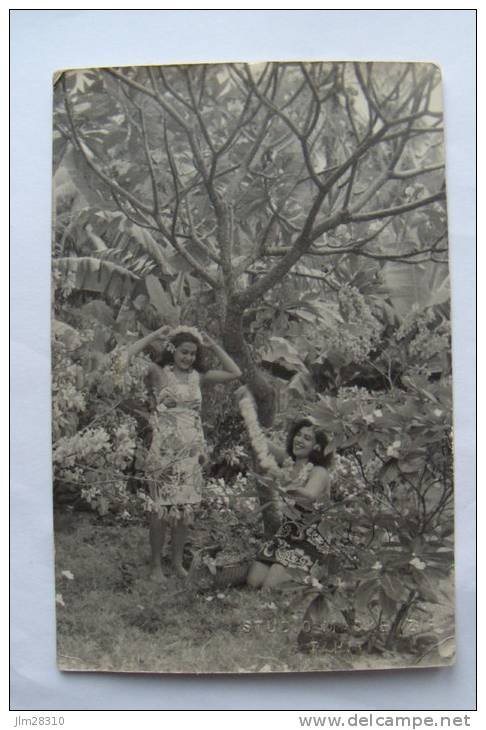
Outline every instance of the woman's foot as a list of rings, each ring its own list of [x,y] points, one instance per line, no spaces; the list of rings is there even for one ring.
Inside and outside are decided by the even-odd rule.
[[[188,571],[183,567],[182,563],[174,563],[173,565],[174,571],[178,577],[183,578],[187,578],[188,574]]]
[[[162,565],[153,565],[150,569],[149,579],[160,584],[164,584],[168,581],[162,570]]]

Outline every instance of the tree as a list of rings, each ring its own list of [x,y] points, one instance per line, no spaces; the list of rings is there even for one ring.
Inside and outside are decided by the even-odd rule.
[[[93,259],[111,265],[109,281],[113,281],[113,267],[124,261],[127,281],[146,265],[162,280],[174,303],[172,286],[177,279],[180,290],[197,292],[211,308],[228,351],[236,358],[259,405],[262,422],[271,423],[273,410],[272,390],[248,343],[248,322],[266,294],[292,275],[327,280],[322,261],[334,266],[345,258],[410,263],[445,261],[446,251],[445,190],[442,157],[442,116],[435,99],[440,78],[437,67],[425,64],[290,63],[280,63],[117,68],[63,72],[55,81],[55,167],[65,155],[77,175],[75,184],[87,200],[90,221],[82,220],[83,240],[89,251],[83,274],[90,273]],[[70,219],[57,236],[57,256],[70,266],[66,249]]]

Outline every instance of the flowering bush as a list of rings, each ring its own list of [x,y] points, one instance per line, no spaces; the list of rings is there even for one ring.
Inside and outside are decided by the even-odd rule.
[[[350,647],[359,645],[382,651],[399,639],[406,619],[412,608],[441,603],[441,581],[450,575],[453,565],[453,507],[451,374],[448,360],[449,344],[447,323],[426,312],[413,311],[396,331],[377,361],[377,367],[389,367],[400,356],[401,374],[386,390],[372,392],[360,387],[340,388],[335,396],[321,396],[312,414],[330,435],[337,454],[334,475],[333,502],[320,516],[322,533],[330,536],[329,559],[316,576],[326,587],[321,590],[313,586],[313,595],[318,597],[320,621],[337,613],[350,624],[342,629],[341,643],[346,639]],[[303,643],[319,641],[311,630]],[[426,638],[432,645],[438,638],[432,631]]]
[[[53,440],[54,493],[57,502],[84,503],[104,515],[110,510],[125,518],[133,512],[137,503],[129,484],[133,479],[137,451],[142,448],[138,417],[147,398],[144,381],[149,361],[141,355],[128,364],[123,362],[124,350],[118,347],[106,354],[96,348],[94,329],[89,328],[79,331],[62,322],[54,322],[52,348]],[[139,410],[129,407],[130,402],[138,404]]]

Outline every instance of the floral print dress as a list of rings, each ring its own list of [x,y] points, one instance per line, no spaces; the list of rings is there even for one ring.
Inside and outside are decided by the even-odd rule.
[[[201,403],[200,374],[194,370],[188,372],[183,380],[175,372],[173,366],[165,366],[162,371],[162,387],[158,394],[155,412],[152,417],[152,439],[145,466],[146,479],[149,485],[153,511],[157,512],[160,517],[173,521],[191,522],[193,518],[193,506],[201,501],[203,480],[202,465],[206,458],[206,446],[200,417]],[[169,396],[177,404],[173,407],[166,407],[162,401]]]

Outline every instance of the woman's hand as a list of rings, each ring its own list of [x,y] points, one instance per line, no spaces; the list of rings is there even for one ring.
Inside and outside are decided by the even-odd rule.
[[[143,337],[135,342],[126,349],[127,365],[129,360],[141,352],[149,345],[151,345],[156,338],[160,337],[165,339],[168,335],[171,329],[171,327],[167,325],[163,325],[163,326]]]
[[[170,332],[172,328],[168,325],[164,325],[154,331],[153,334],[154,337],[167,337]]]
[[[224,370],[209,370],[201,376],[204,383],[222,383],[229,382],[241,377],[242,373],[239,367],[225,350],[210,337],[207,333],[203,332],[202,337],[203,345],[211,349],[218,358]]]
[[[201,334],[203,343],[203,345],[209,348],[214,348],[217,344],[206,332],[202,332]]]

